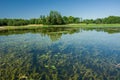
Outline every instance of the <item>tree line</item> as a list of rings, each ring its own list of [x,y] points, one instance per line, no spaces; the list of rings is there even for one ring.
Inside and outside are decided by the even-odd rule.
[[[31,24],[39,24],[54,25],[59,25],[73,23],[79,23],[80,21],[81,20],[77,17],[70,16],[66,17],[68,16],[62,16],[59,12],[55,11],[50,11],[49,15],[45,16],[46,15],[42,15],[38,18],[35,18],[27,20],[23,19],[5,19],[7,18],[3,19],[0,19],[0,26],[19,26]]]
[[[120,16],[108,16],[110,17],[102,18],[98,18],[94,20],[92,19],[86,19],[82,21],[82,23],[91,24],[91,23],[98,24],[119,24],[120,22]]]
[[[92,23],[99,24],[113,24],[120,23],[120,16],[111,16],[104,18],[100,18],[93,20],[95,19],[85,19],[83,20],[78,17],[68,16],[62,16],[59,12],[55,11],[50,11],[49,15],[45,16],[46,15],[42,15],[38,18],[28,19],[30,20],[22,19],[11,19],[3,18],[5,19],[0,19],[0,26],[19,26],[31,24],[39,24],[54,25],[60,25],[64,24],[77,23],[84,23],[88,24]]]

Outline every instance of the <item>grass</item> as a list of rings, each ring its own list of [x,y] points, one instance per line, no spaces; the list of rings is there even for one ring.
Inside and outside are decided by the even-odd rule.
[[[100,27],[98,28],[109,27],[120,27],[120,24],[68,24],[69,26],[74,27],[90,27],[95,28]]]
[[[60,25],[43,25],[39,24],[41,25],[34,25],[20,26],[0,26],[0,31],[4,31],[15,30],[31,30],[40,29],[42,27],[79,27],[92,28],[100,28],[113,27],[120,27],[120,24],[74,24]]]
[[[38,29],[42,27],[43,27],[43,26],[33,25],[35,26],[28,25],[26,26],[4,26],[0,27],[0,31],[4,31],[15,30],[31,30]],[[46,26],[44,26],[44,27],[45,27]]]

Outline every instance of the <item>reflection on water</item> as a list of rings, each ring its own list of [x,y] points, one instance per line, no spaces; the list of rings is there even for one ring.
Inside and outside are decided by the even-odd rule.
[[[55,27],[53,28],[43,28],[36,30],[11,31],[8,31],[0,32],[0,80],[30,80],[119,80],[120,78],[120,28],[99,28],[95,29],[91,28],[59,28]]]

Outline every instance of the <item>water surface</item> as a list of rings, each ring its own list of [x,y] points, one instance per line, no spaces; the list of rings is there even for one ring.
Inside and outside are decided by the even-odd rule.
[[[38,30],[33,30],[25,31],[27,30],[19,31],[14,31],[0,32],[0,80],[24,80],[22,79],[29,80],[81,80],[119,80],[120,78],[120,28],[104,28],[98,29],[86,28],[88,29],[82,28],[68,28],[70,27],[64,28],[58,28],[54,27],[56,28],[42,28]]]

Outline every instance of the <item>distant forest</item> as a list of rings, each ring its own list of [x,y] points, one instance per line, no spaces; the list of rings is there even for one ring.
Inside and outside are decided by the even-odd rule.
[[[19,26],[31,24],[38,24],[53,25],[60,25],[74,23],[79,23],[94,24],[92,23],[97,24],[119,24],[120,22],[120,16],[111,16],[104,18],[98,18],[94,20],[95,19],[86,19],[82,20],[82,18],[70,16],[66,17],[68,16],[62,16],[59,12],[55,11],[50,11],[49,15],[45,16],[46,15],[42,15],[38,18],[28,19],[30,20],[24,19],[11,19],[3,18],[5,19],[0,19],[0,26]]]

